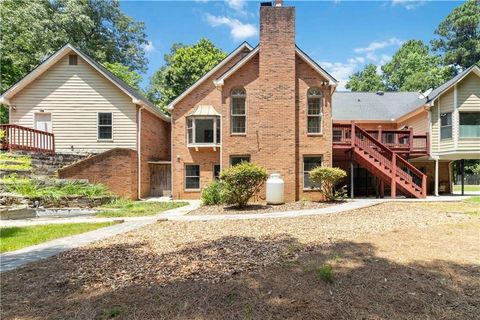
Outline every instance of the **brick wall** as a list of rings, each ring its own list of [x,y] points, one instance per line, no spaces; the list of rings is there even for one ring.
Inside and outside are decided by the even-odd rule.
[[[109,188],[112,192],[119,196],[133,199],[137,199],[137,151],[130,149],[116,148],[88,158],[75,163],[58,170],[59,177],[63,179],[87,179],[91,183],[98,183],[103,184]]]
[[[173,196],[179,198],[199,198],[200,192],[185,192],[184,187],[184,166],[189,163],[200,164],[201,172],[201,188],[213,181],[213,165],[222,163],[223,168],[229,167],[231,155],[250,155],[251,161],[267,168],[269,172],[279,172],[285,182],[285,201],[293,201],[302,197],[311,198],[318,198],[318,192],[303,192],[303,155],[322,155],[324,165],[330,166],[332,162],[331,145],[331,96],[330,87],[321,85],[326,80],[295,54],[295,34],[294,9],[283,7],[261,7],[260,40],[260,52],[226,80],[221,90],[214,87],[212,81],[225,72],[229,66],[220,70],[175,106],[173,113],[172,131],[173,147],[172,151],[173,167]],[[186,142],[185,117],[198,105],[212,105],[222,116],[222,149],[215,151],[211,149],[187,149]],[[307,90],[314,85],[323,91],[323,131],[321,135],[307,136]],[[242,86],[246,91],[246,112],[247,118],[246,135],[231,134],[230,107],[230,90]],[[262,190],[259,199],[264,199],[266,191]]]
[[[141,197],[148,197],[150,194],[151,185],[150,184],[150,168],[149,161],[166,160],[170,160],[170,123],[167,122],[154,115],[150,112],[144,109],[141,116],[141,157]]]

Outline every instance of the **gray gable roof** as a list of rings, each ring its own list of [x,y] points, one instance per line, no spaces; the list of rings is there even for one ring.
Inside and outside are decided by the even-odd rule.
[[[332,100],[333,120],[373,120],[388,121],[396,119],[417,108],[417,102],[421,100],[419,92],[386,92],[382,93],[368,92],[334,92]]]

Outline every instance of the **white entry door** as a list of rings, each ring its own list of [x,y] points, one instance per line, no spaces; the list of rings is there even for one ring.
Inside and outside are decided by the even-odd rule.
[[[36,113],[35,116],[35,129],[43,131],[52,132],[52,127],[51,114],[49,113]]]

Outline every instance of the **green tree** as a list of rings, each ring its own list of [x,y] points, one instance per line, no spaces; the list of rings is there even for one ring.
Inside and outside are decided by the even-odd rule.
[[[121,64],[121,63],[116,62],[112,63],[106,62],[103,65],[110,71],[119,78],[121,79],[133,88],[141,92],[140,83],[142,79],[142,78],[137,72],[130,70],[130,68]]]
[[[9,120],[9,112],[8,107],[4,105],[0,105],[0,124],[8,124]]]
[[[467,68],[476,63],[480,63],[480,2],[477,0],[469,0],[464,3],[452,11],[440,24],[434,33],[440,38],[432,40],[432,49],[437,53],[441,54],[444,64],[448,65],[452,64],[462,68]]]
[[[0,42],[1,72],[2,76],[0,88],[3,91],[27,74],[43,60],[65,44],[70,43],[101,62],[118,62],[128,67],[132,70],[145,71],[147,63],[144,47],[147,43],[144,24],[135,21],[121,11],[118,0],[37,0],[33,1],[13,0],[2,0],[0,15]]]
[[[373,64],[367,64],[362,71],[357,72],[350,76],[348,81],[345,87],[353,91],[361,91],[370,92],[383,91],[387,89],[382,79],[382,76],[377,73],[377,67]]]
[[[178,43],[173,45],[169,54],[164,56],[165,65],[155,72],[151,78],[149,87],[147,91],[147,97],[162,108],[164,108],[173,100],[215,66],[226,56],[225,52],[215,46],[210,40],[204,38],[199,40],[195,45],[187,46]]]
[[[436,87],[449,79],[452,75],[452,68],[442,66],[438,57],[431,55],[428,46],[419,40],[409,40],[402,45],[392,58],[390,62],[382,66],[382,70],[384,74],[385,81],[389,90],[396,91],[412,91],[425,90]]]

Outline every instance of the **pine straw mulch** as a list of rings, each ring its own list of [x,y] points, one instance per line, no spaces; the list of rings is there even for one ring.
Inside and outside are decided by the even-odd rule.
[[[277,212],[281,212],[297,210],[318,209],[327,207],[343,203],[342,201],[334,202],[306,201],[298,201],[296,202],[292,202],[279,205],[271,205],[264,203],[256,203],[250,204],[242,208],[232,205],[207,205],[199,208],[188,213],[188,215],[220,215],[229,214],[233,215],[238,214],[259,214]]]
[[[202,222],[163,222],[59,255],[1,275],[2,319],[156,319],[460,319],[473,319],[480,314],[480,252],[478,248],[480,220],[478,216],[444,212],[441,204],[427,209],[425,204],[387,203],[381,205],[336,215],[282,219]],[[318,277],[318,268],[326,264],[333,267],[333,282],[327,282]]]

